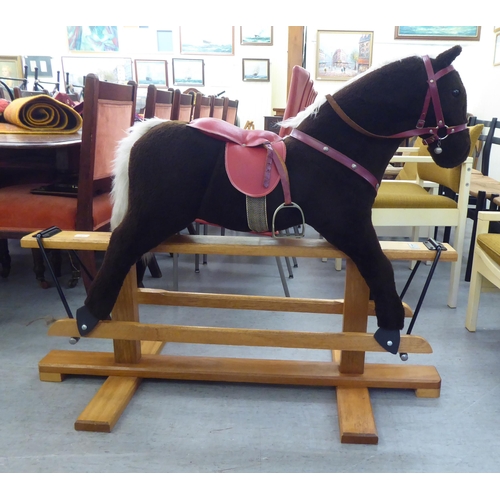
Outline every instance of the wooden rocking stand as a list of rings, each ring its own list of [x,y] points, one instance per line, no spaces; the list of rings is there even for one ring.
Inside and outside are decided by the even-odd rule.
[[[109,377],[75,422],[75,430],[111,432],[143,378],[252,383],[330,386],[336,387],[341,443],[377,444],[378,437],[369,395],[369,388],[414,389],[417,397],[436,398],[440,395],[441,379],[435,367],[404,364],[365,364],[365,352],[385,352],[367,331],[367,317],[374,314],[374,305],[369,299],[369,289],[353,263],[347,258],[344,299],[338,300],[193,293],[137,288],[135,266],[128,274],[112,313],[112,321],[103,321],[86,337],[113,339],[114,352],[51,351],[38,363],[41,381],[61,382],[65,375],[91,375]],[[341,333],[326,333],[145,324],[139,322],[139,304],[145,304],[273,311],[343,314],[343,327]],[[323,240],[217,236],[175,236],[155,249],[154,253],[202,254],[315,258],[346,258],[344,254]],[[332,362],[323,362],[160,355],[165,342],[176,342],[332,350]],[[110,233],[88,233],[64,231],[44,240],[44,248],[105,251],[108,245]],[[395,242],[380,242],[390,260],[432,260],[435,254],[421,243]],[[402,335],[400,353],[432,353],[431,346],[424,338],[412,335]],[[76,320],[63,318],[50,326],[48,334],[54,336],[79,337]],[[457,261],[457,253],[448,244],[441,261]],[[24,248],[37,248],[36,239],[29,235],[20,242]],[[412,317],[412,311],[405,305],[406,317]]]

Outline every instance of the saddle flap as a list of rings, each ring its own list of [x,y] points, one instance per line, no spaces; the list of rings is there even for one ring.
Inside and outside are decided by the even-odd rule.
[[[271,152],[265,146],[257,147],[248,147],[242,146],[231,142],[226,143],[225,161],[227,174],[233,186],[241,192],[250,197],[264,197],[275,189],[280,180],[279,172],[273,163],[273,158]],[[284,160],[286,151],[284,142],[279,142],[272,145],[273,148]]]

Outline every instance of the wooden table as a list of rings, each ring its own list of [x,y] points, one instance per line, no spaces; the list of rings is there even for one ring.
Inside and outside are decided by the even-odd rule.
[[[57,171],[65,173],[74,168],[78,165],[81,140],[81,131],[71,134],[0,134],[0,162],[7,160],[15,165],[17,161],[26,163],[28,158],[32,156],[34,160],[39,160],[36,156],[38,151],[53,151],[55,155],[54,164]]]

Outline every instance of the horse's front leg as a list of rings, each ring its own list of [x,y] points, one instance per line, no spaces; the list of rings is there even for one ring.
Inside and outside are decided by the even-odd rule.
[[[377,322],[379,328],[375,334],[375,338],[382,347],[393,354],[398,352],[400,340],[400,331],[404,326],[404,307],[396,289],[392,264],[383,252],[372,224],[366,227],[361,224],[353,224],[352,227],[361,228],[353,232],[349,231],[340,236],[338,230],[329,235],[322,233],[324,237],[347,255],[355,264],[370,289],[372,297],[375,303]]]

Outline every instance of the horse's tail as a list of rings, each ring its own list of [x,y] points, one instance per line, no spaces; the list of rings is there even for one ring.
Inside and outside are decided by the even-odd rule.
[[[128,172],[129,170],[129,161],[131,150],[136,141],[148,132],[152,128],[165,121],[165,120],[154,118],[136,124],[128,130],[129,135],[120,141],[116,151],[113,166],[113,178],[111,195],[112,211],[110,226],[113,231],[121,222],[125,216],[128,208],[129,180]]]

